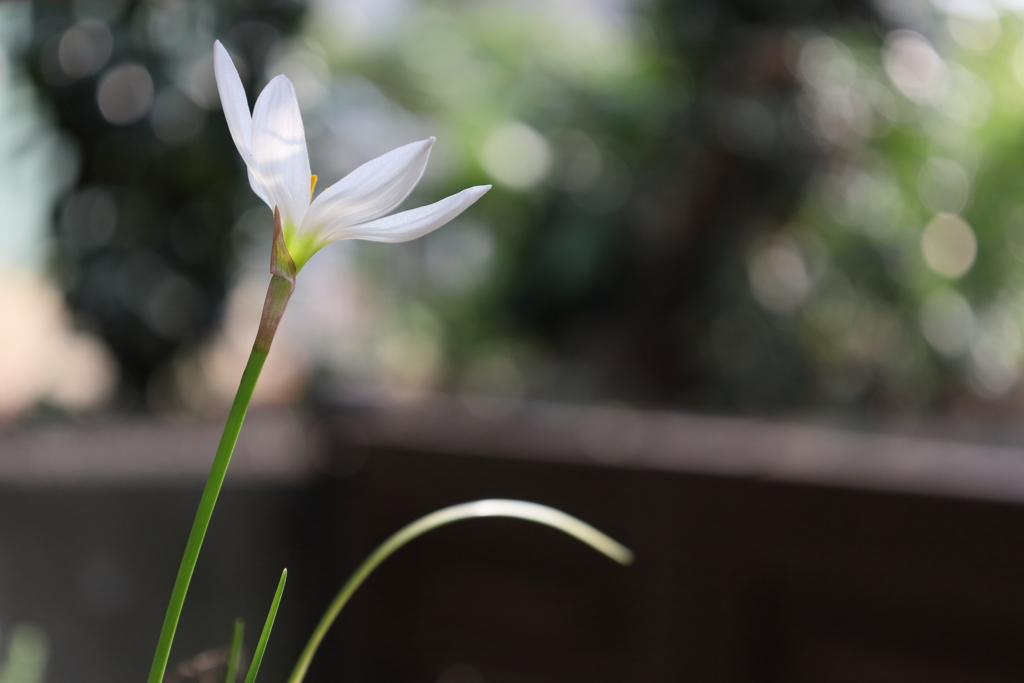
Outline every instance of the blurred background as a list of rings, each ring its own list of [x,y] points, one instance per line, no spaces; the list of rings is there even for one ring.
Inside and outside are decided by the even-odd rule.
[[[505,526],[524,554],[495,548],[480,529],[464,547],[454,533],[395,569],[340,632],[317,676],[447,683],[587,680],[1002,681],[1024,676],[1024,588],[1017,555],[1024,513],[1024,5],[1020,0],[85,0],[0,3],[0,424],[0,663],[0,683],[141,677],[205,467],[255,334],[267,282],[272,216],[250,188],[224,121],[213,75],[212,42],[219,38],[233,56],[251,101],[279,73],[295,84],[319,188],[399,145],[436,135],[431,165],[404,208],[429,203],[471,185],[493,183],[491,193],[446,227],[410,244],[332,243],[305,266],[255,396],[265,428],[252,440],[238,488],[227,491],[220,549],[197,577],[202,606],[187,614],[176,679],[209,680],[236,612],[258,624],[281,562],[307,571],[265,676],[278,676],[346,569],[395,527],[438,506],[493,494],[563,505],[612,531],[650,563],[631,574]],[[475,631],[497,609],[499,630]]]
[[[166,2],[7,3],[3,8],[4,183],[9,229],[3,231],[7,306],[18,310],[18,335],[5,335],[0,403],[9,419],[94,410],[194,411],[225,404],[234,389],[265,287],[271,215],[249,189],[219,109],[209,46],[218,37],[231,49],[252,102],[269,78],[284,72],[296,86],[321,188],[384,151],[431,134],[439,138],[428,172],[408,205],[431,201],[470,184],[494,183],[488,199],[442,231],[398,247],[342,242],[318,254],[304,275],[261,390],[261,401],[287,403],[323,390],[411,398],[431,391],[518,400],[619,401],[635,405],[864,423],[1016,417],[1022,359],[1024,212],[1017,173],[1024,108],[1022,21],[1012,3],[910,0],[810,2],[596,0],[544,2]]]

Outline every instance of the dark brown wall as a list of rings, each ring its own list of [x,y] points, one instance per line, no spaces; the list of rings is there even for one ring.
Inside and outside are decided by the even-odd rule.
[[[303,483],[252,482],[225,490],[197,571],[172,662],[225,643],[235,616],[247,618],[251,648],[282,566],[290,569],[289,583],[260,680],[282,681],[321,611],[356,563],[398,527],[442,506],[489,497],[520,498],[559,507],[601,528],[636,551],[637,563],[626,569],[550,529],[510,520],[475,520],[432,532],[387,561],[357,595],[325,642],[307,680],[381,683],[732,682],[834,683],[1021,680],[1024,672],[1024,506],[891,493],[872,493],[742,479],[548,462],[427,452],[414,448],[358,447],[336,427],[345,421],[321,422],[324,472]],[[40,624],[53,640],[48,683],[142,681],[200,488],[196,485],[47,485],[40,480],[31,486],[0,485],[0,639],[19,620]]]
[[[556,506],[591,522],[631,547],[638,557],[634,567],[622,568],[557,532],[515,521],[479,520],[435,532],[390,560],[357,598],[333,642],[359,628],[352,651],[368,681],[434,681],[450,664],[467,663],[487,681],[791,681],[795,683],[863,681],[992,681],[1024,677],[1024,509],[1014,506],[828,489],[715,478],[376,450],[359,473],[338,483],[342,529],[363,552],[410,519],[442,506],[484,497],[522,498]],[[345,674],[325,659],[317,671],[328,681]]]

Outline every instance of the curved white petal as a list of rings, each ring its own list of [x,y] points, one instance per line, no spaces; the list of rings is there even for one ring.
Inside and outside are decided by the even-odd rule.
[[[214,59],[215,75],[222,106],[227,124],[234,143],[247,165],[251,163],[251,116],[245,91],[232,59],[220,41],[216,41],[214,47]]]
[[[391,243],[402,242],[418,238],[447,223],[471,205],[490,189],[490,185],[472,187],[433,204],[404,212],[369,222],[326,231],[324,243],[345,239],[359,239]]]
[[[419,181],[426,166],[435,137],[405,145],[363,164],[316,197],[311,206],[302,230],[339,229],[373,220],[391,211],[405,199]]]
[[[273,78],[259,96],[254,108],[252,119],[251,145],[257,180],[264,190],[269,204],[280,208],[285,225],[300,226],[308,208],[311,176],[303,125],[293,86],[284,75]]]

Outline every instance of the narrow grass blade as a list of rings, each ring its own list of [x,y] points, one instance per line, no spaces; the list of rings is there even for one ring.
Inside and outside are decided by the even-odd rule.
[[[237,674],[244,632],[244,620],[240,619],[235,619],[233,633],[228,656],[225,683],[236,683]]]
[[[266,620],[250,666],[246,676],[245,683],[254,683],[258,672],[281,600],[287,577],[287,569],[284,569],[282,574]]]
[[[539,504],[515,500],[489,499],[448,507],[427,515],[398,531],[377,548],[350,577],[327,610],[311,636],[287,683],[301,683],[322,640],[342,609],[362,582],[389,556],[410,541],[431,530],[456,521],[481,517],[506,517],[526,520],[552,527],[574,537],[623,565],[631,564],[634,555],[629,549],[585,522],[556,509]]]

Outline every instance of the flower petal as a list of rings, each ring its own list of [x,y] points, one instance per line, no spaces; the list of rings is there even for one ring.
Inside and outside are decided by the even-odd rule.
[[[284,75],[273,78],[259,96],[253,111],[251,141],[256,179],[265,191],[269,204],[280,208],[287,233],[289,224],[297,228],[302,222],[309,205],[310,170],[303,125],[293,86]]]
[[[250,166],[247,170],[247,174],[250,186],[254,193],[272,209],[274,208],[274,205],[270,202],[264,189],[260,183],[259,179]]]
[[[375,219],[391,211],[406,198],[423,175],[435,137],[405,145],[363,164],[320,194],[313,202],[302,231],[314,231],[324,229],[336,230]]]
[[[232,59],[220,41],[216,41],[214,47],[214,59],[215,75],[222,106],[229,130],[236,147],[247,165],[251,163],[251,116],[245,91]]]
[[[231,57],[220,41],[216,41],[214,47],[214,58],[215,74],[222,105],[231,136],[243,160],[247,166],[247,173],[250,185],[255,194],[273,209],[265,191],[254,171],[254,163],[251,152],[251,137],[252,121],[245,91]]]
[[[422,236],[450,221],[471,205],[490,189],[490,185],[472,187],[433,204],[403,212],[373,221],[329,231],[325,243],[343,239],[362,239],[372,241],[394,243],[408,241]]]

